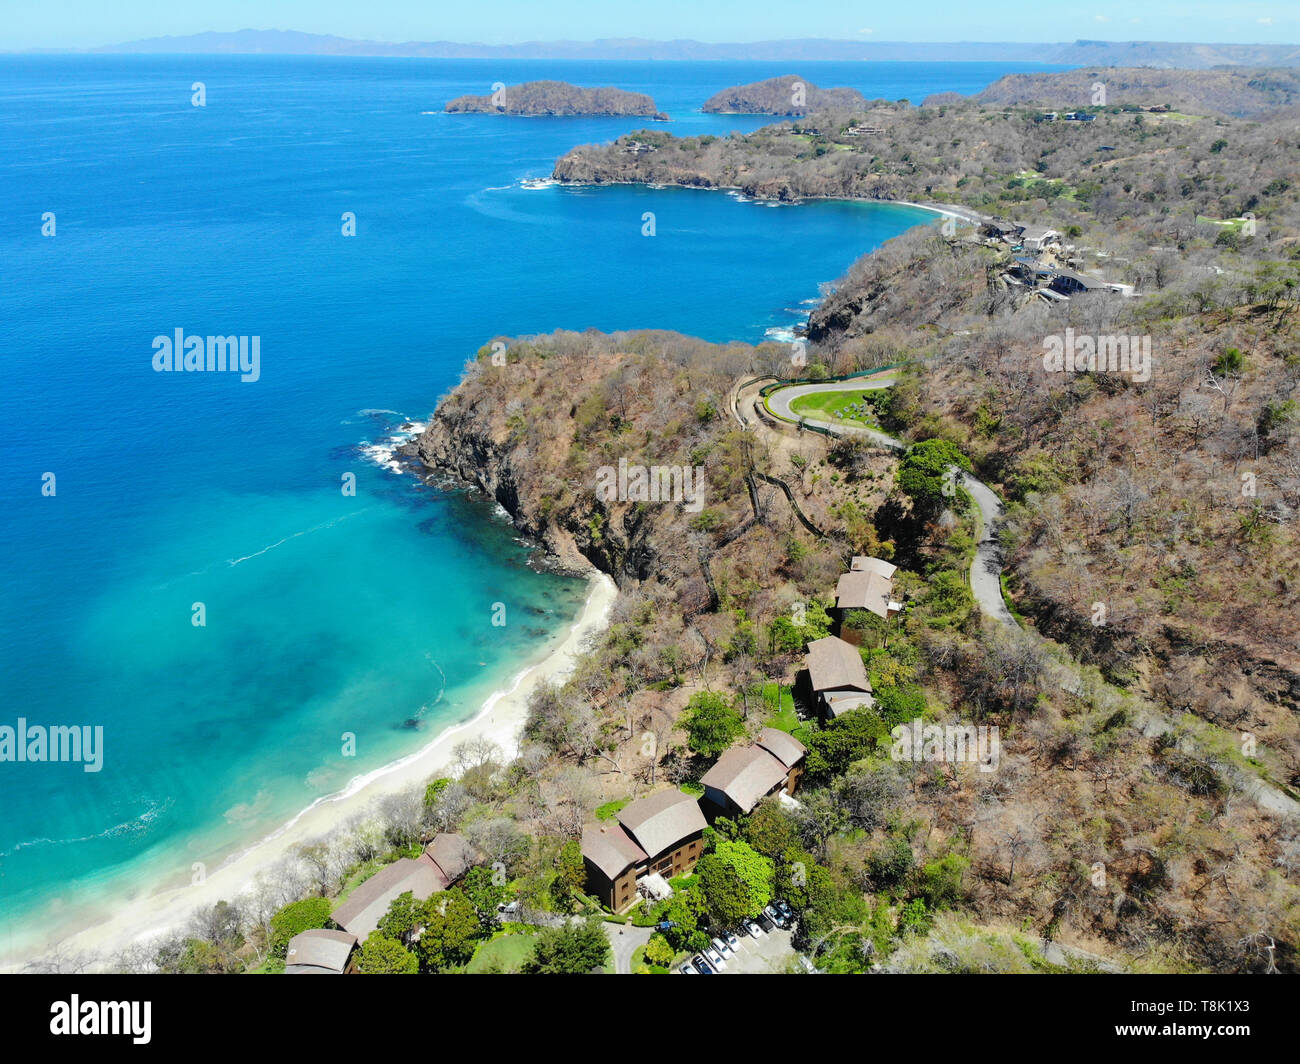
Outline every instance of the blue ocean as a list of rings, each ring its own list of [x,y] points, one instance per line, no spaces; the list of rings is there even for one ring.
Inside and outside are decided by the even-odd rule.
[[[646,120],[513,118],[439,113],[450,97],[542,76],[651,93],[678,134],[745,132],[771,119],[700,114],[698,104],[721,87],[791,72],[769,63],[608,63],[175,56],[0,57],[0,346],[9,372],[0,395],[0,493],[4,508],[0,606],[0,725],[101,725],[103,766],[0,762],[0,961],[35,926],[50,938],[89,919],[108,919],[115,898],[189,879],[195,861],[212,867],[322,797],[426,744],[442,729],[477,714],[485,699],[562,638],[585,600],[584,581],[533,571],[508,522],[484,503],[425,485],[391,461],[391,449],[457,383],[464,361],[492,337],[572,329],[672,328],[718,341],[786,334],[829,280],[885,240],[935,216],[909,207],[826,202],[774,209],[718,193],[632,187],[570,189],[536,184],[568,148],[640,129]],[[985,63],[798,63],[800,75],[892,99],[977,90],[1008,71],[1049,68]],[[154,337],[184,334],[257,337],[260,374],[154,372]],[[640,233],[645,210],[656,213],[655,238]],[[491,624],[495,602],[506,603],[508,624]],[[206,106],[191,104],[200,81]]]

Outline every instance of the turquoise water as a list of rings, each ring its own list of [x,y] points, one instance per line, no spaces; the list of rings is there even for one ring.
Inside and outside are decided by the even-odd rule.
[[[693,109],[718,87],[784,72],[759,64],[594,64],[201,57],[0,57],[0,345],[9,372],[0,400],[0,462],[5,564],[0,575],[0,722],[103,726],[104,769],[89,774],[76,764],[0,764],[0,936],[76,920],[85,905],[163,881],[178,881],[281,824],[313,800],[428,742],[561,639],[583,602],[585,583],[532,571],[508,524],[482,504],[439,492],[386,465],[381,450],[409,420],[424,420],[476,348],[493,337],[570,328],[669,327],[719,340],[780,335],[854,258],[931,215],[900,206],[824,203],[777,209],[688,190],[524,188],[572,144],[608,140],[644,123],[611,119],[521,119],[433,114],[453,95],[544,75],[651,92],[681,133],[749,130],[766,120],[702,115]],[[803,64],[808,77],[892,97],[977,89],[1012,68],[995,64]],[[153,338],[175,331],[260,338],[260,379],[153,372]],[[190,106],[192,82],[206,83],[207,107]],[[657,236],[640,236],[643,211],[656,212]],[[357,236],[340,235],[342,212],[356,213]],[[491,625],[493,603],[506,603],[507,626]],[[56,236],[41,236],[43,213],[55,213]],[[41,495],[44,473],[56,474],[56,495]],[[356,756],[343,756],[343,734],[356,735]],[[339,490],[347,473],[357,477],[354,497]],[[206,625],[192,624],[194,603],[203,603]]]

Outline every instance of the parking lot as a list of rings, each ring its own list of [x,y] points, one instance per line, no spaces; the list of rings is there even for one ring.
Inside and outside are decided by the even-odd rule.
[[[787,971],[796,952],[792,944],[793,928],[782,930],[774,925],[771,930],[757,938],[744,934],[737,934],[737,944],[733,952],[724,955],[725,966],[717,970],[716,974],[780,974]],[[680,972],[680,963],[673,971]]]
[[[777,974],[785,972],[795,952],[791,943],[792,931],[775,928],[758,940],[747,936],[740,937],[738,948],[735,955],[726,959],[727,966],[718,974]]]

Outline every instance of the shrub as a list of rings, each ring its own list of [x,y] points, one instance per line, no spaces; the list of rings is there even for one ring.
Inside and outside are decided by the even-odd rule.
[[[270,949],[273,955],[284,958],[289,940],[303,931],[324,928],[328,921],[332,907],[329,898],[312,897],[291,903],[283,907],[272,916],[270,923]]]

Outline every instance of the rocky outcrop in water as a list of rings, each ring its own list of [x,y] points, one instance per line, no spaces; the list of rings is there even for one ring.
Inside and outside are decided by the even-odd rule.
[[[668,115],[658,110],[651,96],[610,87],[586,88],[560,81],[542,80],[502,87],[489,95],[465,95],[449,101],[443,110],[448,113],[477,113],[531,116],[641,116],[667,122]]]

